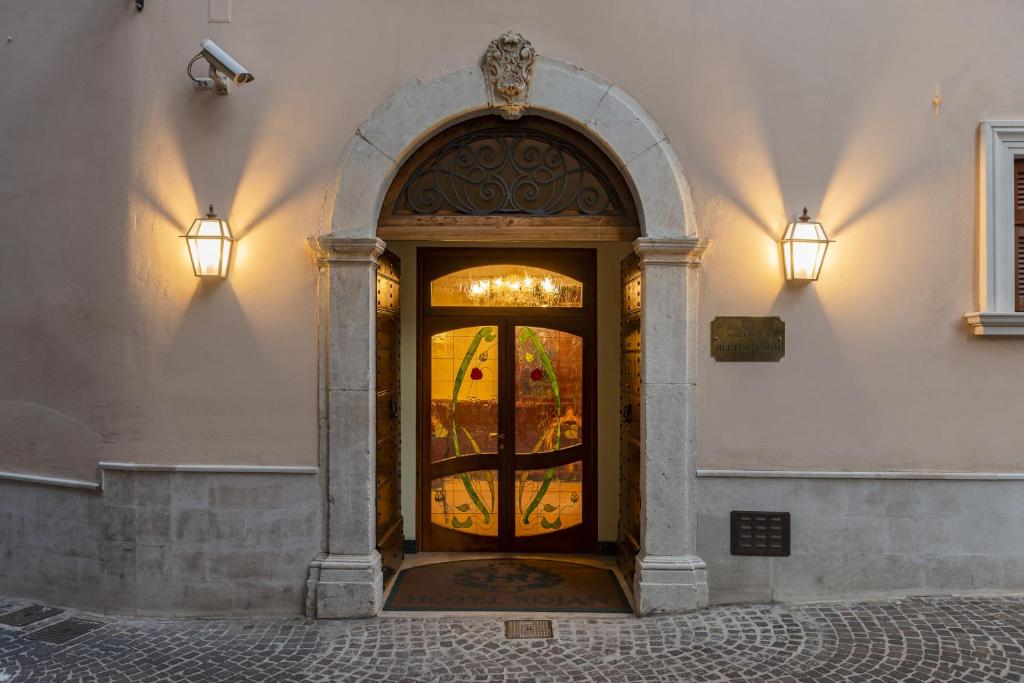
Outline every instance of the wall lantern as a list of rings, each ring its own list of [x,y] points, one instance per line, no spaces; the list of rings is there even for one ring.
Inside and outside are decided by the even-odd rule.
[[[781,241],[785,274],[786,281],[813,281],[819,278],[827,247],[834,240],[829,240],[820,222],[812,221],[805,207],[801,216],[793,223],[789,224]]]
[[[227,221],[218,217],[211,203],[207,216],[194,221],[187,234],[182,236],[186,240],[194,273],[198,277],[213,277],[226,278],[229,269],[233,238]]]

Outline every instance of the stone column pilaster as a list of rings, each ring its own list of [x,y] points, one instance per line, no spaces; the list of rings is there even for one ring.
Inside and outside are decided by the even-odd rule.
[[[325,512],[326,554],[313,560],[308,585],[307,612],[321,618],[367,617],[376,615],[381,608],[383,587],[381,559],[375,545],[376,450],[375,445],[375,334],[377,257],[383,252],[385,244],[378,238],[350,239],[322,236],[315,241],[321,270],[321,404],[322,474],[326,479],[327,502]]]
[[[642,492],[641,548],[636,567],[634,591],[637,614],[685,612],[708,606],[707,565],[696,555],[696,538],[695,373],[697,341],[697,281],[702,245],[695,239],[639,239],[634,242],[642,273],[642,327],[641,482]]]

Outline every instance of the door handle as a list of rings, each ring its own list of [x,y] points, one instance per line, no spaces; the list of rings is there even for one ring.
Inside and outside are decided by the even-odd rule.
[[[389,399],[388,406],[388,413],[391,418],[397,418],[399,415],[399,408],[398,401],[393,397]]]
[[[622,411],[622,420],[624,423],[628,423],[632,421],[632,403],[626,403]]]

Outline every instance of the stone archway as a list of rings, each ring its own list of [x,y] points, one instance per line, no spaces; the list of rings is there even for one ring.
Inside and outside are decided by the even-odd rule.
[[[375,548],[375,401],[374,317],[376,260],[385,247],[375,232],[384,196],[401,163],[434,133],[456,122],[491,111],[515,117],[517,110],[554,118],[577,129],[599,145],[619,167],[634,193],[643,235],[633,243],[644,276],[641,432],[641,547],[634,584],[637,614],[680,612],[707,606],[708,593],[705,564],[696,554],[695,406],[696,284],[701,249],[689,188],[671,144],[651,117],[625,92],[581,67],[531,55],[531,69],[523,69],[519,92],[496,93],[481,67],[469,67],[427,82],[415,81],[395,93],[361,124],[342,154],[325,207],[320,236],[311,239],[320,259],[320,400],[321,468],[325,501],[325,546],[323,555],[313,560],[308,583],[307,613],[320,617],[362,617],[375,615],[381,609],[383,584],[380,557]]]

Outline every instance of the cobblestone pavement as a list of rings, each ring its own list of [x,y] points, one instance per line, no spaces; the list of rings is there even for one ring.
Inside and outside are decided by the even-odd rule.
[[[316,621],[297,618],[181,619],[136,619],[103,617],[70,611],[24,628],[0,626],[0,682],[31,681],[453,681],[528,680],[545,681],[1024,681],[1024,598],[963,598],[939,597],[893,601],[782,606],[719,607],[683,617],[633,618],[556,617],[551,640],[505,640],[502,620],[492,617],[392,617],[354,621]],[[104,621],[103,626],[60,646],[25,637],[70,615]],[[30,603],[0,598],[0,614]]]

